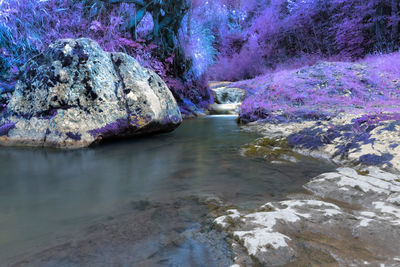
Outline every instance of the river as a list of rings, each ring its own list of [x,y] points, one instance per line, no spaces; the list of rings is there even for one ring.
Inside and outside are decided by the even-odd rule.
[[[240,130],[232,116],[212,116],[186,120],[178,129],[171,133],[152,137],[108,143],[92,148],[71,151],[25,148],[0,148],[0,261],[5,265],[26,266],[222,266],[231,264],[229,249],[218,234],[204,234],[206,225],[210,222],[210,202],[219,200],[246,209],[254,208],[268,201],[284,199],[287,194],[301,191],[302,185],[312,177],[324,172],[333,170],[333,166],[316,160],[306,159],[295,164],[273,165],[262,160],[243,157],[239,152],[240,146],[252,141],[258,136]]]

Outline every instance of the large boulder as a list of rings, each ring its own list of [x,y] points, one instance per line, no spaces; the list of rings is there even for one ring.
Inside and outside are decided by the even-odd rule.
[[[97,43],[89,39],[83,38],[74,40],[70,39],[59,40],[49,46],[45,52],[30,60],[24,67],[20,78],[16,85],[15,91],[6,108],[0,116],[0,145],[24,145],[68,148],[85,147],[104,139],[135,136],[140,135],[172,131],[181,123],[182,119],[177,103],[166,85],[157,74],[148,69],[141,67],[135,59],[123,53],[110,53],[103,51]]]

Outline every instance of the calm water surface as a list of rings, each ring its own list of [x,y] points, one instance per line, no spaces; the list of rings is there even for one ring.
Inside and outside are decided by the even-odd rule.
[[[297,192],[308,179],[334,167],[312,159],[289,165],[272,165],[264,161],[242,157],[239,153],[240,146],[254,140],[257,136],[240,130],[232,117],[223,117],[211,117],[187,120],[175,132],[154,137],[107,144],[93,148],[71,151],[11,148],[0,148],[0,262],[8,264],[39,266],[76,266],[87,265],[100,266],[125,265],[158,266],[215,266],[229,264],[229,260],[215,252],[217,247],[224,251],[224,244],[202,242],[196,234],[207,219],[208,210],[201,200],[215,197],[243,208],[253,208],[268,201],[282,199],[289,193]]]

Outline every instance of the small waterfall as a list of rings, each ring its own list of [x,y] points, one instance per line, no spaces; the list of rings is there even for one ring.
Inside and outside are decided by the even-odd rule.
[[[214,95],[215,103],[210,106],[210,114],[224,114],[237,115],[244,98],[245,92],[243,89],[231,87],[230,88],[231,82],[210,82],[209,85]]]

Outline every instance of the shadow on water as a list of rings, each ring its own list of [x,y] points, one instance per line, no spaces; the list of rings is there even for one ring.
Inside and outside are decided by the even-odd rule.
[[[214,242],[212,246],[199,240],[199,230],[207,218],[208,209],[198,199],[214,196],[244,208],[252,208],[271,200],[283,199],[288,193],[297,192],[308,179],[325,171],[331,170],[333,166],[313,160],[287,165],[271,165],[261,160],[251,159],[240,156],[238,147],[254,140],[258,136],[240,131],[232,117],[209,117],[184,121],[183,125],[172,133],[146,138],[109,143],[93,148],[71,151],[13,148],[0,148],[0,262],[20,263],[16,265],[47,266],[70,266],[88,264],[95,266],[106,266],[131,263],[135,265],[214,266],[229,264],[229,252],[223,242]]]

